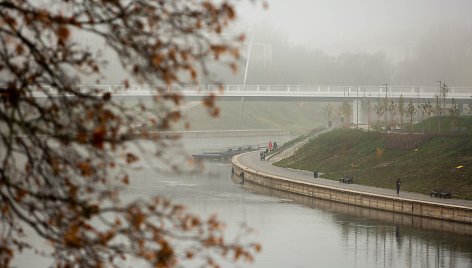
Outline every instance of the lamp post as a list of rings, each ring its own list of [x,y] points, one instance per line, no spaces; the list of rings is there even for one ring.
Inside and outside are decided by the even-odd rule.
[[[441,102],[440,96],[441,94],[442,82],[440,79],[439,81],[435,81],[439,83],[439,87],[437,95],[438,97],[439,107],[437,107],[441,110],[439,112],[438,125],[438,129],[439,133],[441,132],[440,129],[440,125],[442,117],[442,111],[443,113]]]
[[[385,110],[384,114],[385,114],[384,118],[385,124],[385,132],[387,132],[387,128],[388,114],[388,84],[385,84]]]
[[[349,103],[350,91],[350,87],[348,87],[347,89],[346,112],[346,121],[345,121],[348,128],[349,128],[350,130],[353,119],[353,107],[350,107],[348,101]],[[349,113],[349,116],[347,116],[348,115]]]
[[[359,110],[358,112],[359,108],[358,110],[359,106],[358,108],[359,104],[358,106],[359,102],[359,86],[357,86],[357,90],[356,105],[356,127],[358,130],[359,126]]]
[[[417,124],[421,123],[420,122],[420,89],[421,88],[417,87],[417,101],[416,99],[417,105]]]

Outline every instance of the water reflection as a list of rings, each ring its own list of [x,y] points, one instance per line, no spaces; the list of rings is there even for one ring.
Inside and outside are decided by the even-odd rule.
[[[472,267],[472,225],[442,221],[353,206],[329,201],[311,198],[263,187],[250,183],[245,183],[242,187],[249,192],[276,197],[282,200],[290,200],[295,203],[314,209],[331,213],[334,224],[338,226],[342,242],[342,246],[337,254],[341,257],[352,259],[354,263],[349,267]],[[240,183],[240,178],[232,176],[233,183]]]
[[[205,216],[215,214],[228,224],[228,239],[238,233],[240,224],[246,224],[257,231],[250,238],[263,244],[263,252],[256,257],[256,262],[249,267],[367,267],[452,267],[457,268],[472,267],[472,226],[463,224],[435,220],[352,206],[323,200],[319,200],[270,189],[247,183],[241,184],[240,178],[231,177],[231,164],[206,163],[204,169],[193,174],[156,173],[153,169],[146,167],[132,175],[135,179],[126,192],[129,198],[134,197],[145,198],[156,194],[165,196],[185,205],[193,212]],[[197,153],[207,149],[242,144],[255,144],[276,138],[253,137],[248,139],[224,138],[202,139],[183,139],[185,149],[190,153]]]
[[[255,263],[243,267],[337,267],[342,268],[357,267],[361,268],[394,267],[452,267],[457,268],[472,267],[472,226],[397,214],[309,198],[256,186],[247,182],[241,186],[239,178],[231,178],[231,164],[206,163],[205,168],[199,172],[179,174],[172,172],[165,172],[147,164],[135,170],[130,170],[131,183],[122,193],[123,200],[146,199],[156,195],[164,196],[184,205],[192,212],[204,216],[215,214],[227,224],[227,235],[228,241],[240,231],[240,224],[246,224],[255,230],[248,240],[260,242],[263,246],[263,252],[257,255]],[[231,138],[216,138],[214,139],[195,139],[183,140],[188,153],[200,152],[213,146],[260,143],[270,138],[253,138],[244,140]],[[46,267],[51,263],[30,253],[21,255],[13,264],[17,267]],[[44,246],[44,241],[39,240],[31,242]],[[222,267],[235,267],[229,264]],[[37,238],[29,237],[30,241]]]

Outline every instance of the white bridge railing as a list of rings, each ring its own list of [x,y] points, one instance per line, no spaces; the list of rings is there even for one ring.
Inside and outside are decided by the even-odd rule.
[[[382,98],[386,96],[397,98],[401,96],[408,98],[434,98],[438,93],[438,87],[430,86],[387,86],[344,86],[292,85],[217,85],[191,85],[187,86],[145,85],[77,85],[81,92],[89,92],[97,94],[102,94],[106,92],[110,92],[114,95],[127,96],[140,96],[164,94],[174,92],[178,92],[185,96],[204,96],[211,92],[216,95],[233,96],[249,96],[288,97],[292,96],[297,97],[303,96],[310,97],[338,97],[355,98],[359,97],[378,98]],[[447,98],[466,99],[472,99],[472,87],[450,87]],[[57,94],[57,90],[49,86],[44,86],[39,88],[32,86],[33,95],[39,97],[48,94],[53,95]]]

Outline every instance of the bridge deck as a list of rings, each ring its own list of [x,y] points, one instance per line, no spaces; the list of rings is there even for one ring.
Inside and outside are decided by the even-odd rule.
[[[265,98],[307,98],[330,99],[354,99],[363,97],[370,98],[383,98],[386,96],[390,98],[398,98],[401,96],[415,100],[424,99],[434,99],[438,92],[438,87],[430,86],[387,86],[342,86],[295,85],[221,85],[223,86],[208,85],[172,86],[158,85],[154,86],[148,85],[132,85],[127,87],[123,85],[78,85],[81,91],[93,92],[93,90],[98,90],[97,94],[103,94],[103,92],[109,92],[116,96],[146,96],[173,93],[178,92],[185,96],[192,97],[201,97],[206,96],[210,93],[221,97],[230,98],[237,98],[246,97],[250,99]],[[450,87],[447,96],[448,99],[465,100],[472,101],[472,87]],[[33,95],[37,97],[43,97],[57,94],[57,90],[53,88],[45,86],[40,88],[36,87],[32,87]]]

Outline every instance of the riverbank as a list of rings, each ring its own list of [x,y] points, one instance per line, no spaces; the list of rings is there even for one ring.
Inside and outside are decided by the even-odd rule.
[[[467,223],[472,223],[472,201],[455,199],[434,199],[426,195],[415,193],[401,192],[399,197],[393,190],[360,185],[348,184],[341,184],[332,180],[317,178],[313,178],[313,173],[304,171],[283,168],[274,166],[264,161],[259,161],[257,153],[248,153],[234,156],[232,160],[234,174],[238,175],[244,183],[254,183],[269,188],[293,193],[305,196],[376,209],[417,216]]]
[[[208,114],[207,107],[200,105],[194,106],[184,111],[183,116],[185,119],[175,125],[175,129],[180,130],[186,130],[185,121],[191,122],[191,129],[196,131],[205,130],[221,130],[244,129],[250,130],[267,129],[288,129],[292,134],[301,135],[313,129],[322,125],[323,119],[321,106],[315,102],[294,102],[272,101],[234,101],[217,101],[216,105],[220,108],[220,114],[216,117],[212,117]]]
[[[472,200],[472,136],[467,134],[459,135],[409,134],[370,132],[352,129],[338,129],[320,136],[304,146],[292,156],[275,163],[276,166],[305,170],[317,170],[326,174],[325,178],[336,180],[347,175],[352,175],[356,184],[394,189],[396,179],[400,178],[402,182],[401,189],[408,191],[429,195],[433,189],[445,188],[451,191],[453,198]]]
[[[277,190],[251,183],[246,183],[241,187],[252,193],[275,197],[281,200],[289,200],[294,203],[305,207],[338,213],[344,216],[351,217],[361,225],[366,226],[366,221],[384,223],[395,226],[398,228],[414,228],[436,232],[466,236],[472,236],[472,225],[467,223],[455,222],[450,221],[446,222],[442,220],[403,214],[358,206],[353,206],[348,204],[337,202],[333,202],[325,200],[297,194],[285,191]],[[238,176],[232,176],[232,181],[236,183],[242,182]]]

